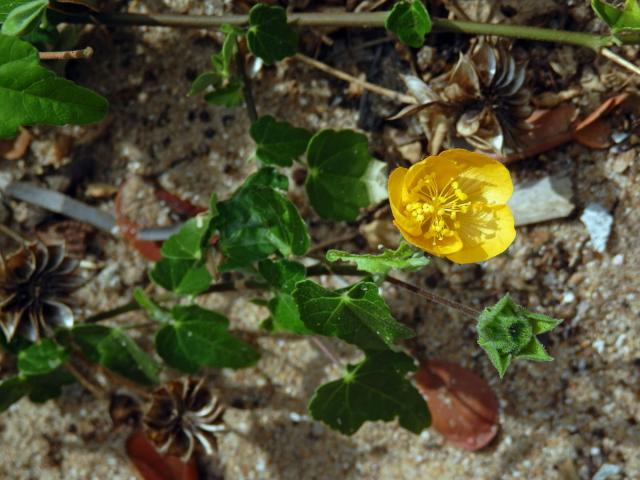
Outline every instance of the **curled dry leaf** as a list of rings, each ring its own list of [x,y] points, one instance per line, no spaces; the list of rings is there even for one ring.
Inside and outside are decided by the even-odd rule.
[[[199,478],[196,460],[193,458],[184,464],[178,457],[166,456],[160,455],[155,448],[142,431],[135,431],[128,439],[126,445],[126,451],[128,456],[144,480],[196,480]]]
[[[458,364],[437,360],[429,360],[422,363],[416,375],[416,385],[427,400],[432,417],[432,426],[450,442],[460,448],[471,451],[479,450],[489,444],[498,432],[498,399],[487,383],[479,376]]]
[[[18,136],[14,139],[4,140],[0,140],[0,155],[7,160],[17,160],[24,157],[28,149],[33,138],[29,131],[23,128],[22,128]]]
[[[589,148],[601,149],[609,147],[611,143],[609,123],[604,122],[603,117],[630,99],[631,95],[625,92],[605,100],[601,105],[582,120],[577,120],[578,112],[577,108],[571,104],[562,104],[551,110],[537,110],[526,120],[534,126],[531,130],[521,135],[518,141],[522,148],[518,152],[500,157],[500,160],[506,163],[519,160],[542,153],[574,140]]]

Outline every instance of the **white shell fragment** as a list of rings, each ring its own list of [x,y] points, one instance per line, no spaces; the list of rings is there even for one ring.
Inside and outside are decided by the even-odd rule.
[[[535,181],[524,182],[515,186],[514,192],[508,204],[512,211],[515,219],[515,225],[519,226],[538,223],[568,216],[573,210],[575,206],[571,201],[572,191],[571,180],[567,177],[552,177],[548,176]]]
[[[595,203],[589,203],[586,207],[580,219],[585,225],[590,236],[593,249],[601,253],[605,252],[608,239],[610,235],[613,222],[613,218],[609,212],[602,205]]]

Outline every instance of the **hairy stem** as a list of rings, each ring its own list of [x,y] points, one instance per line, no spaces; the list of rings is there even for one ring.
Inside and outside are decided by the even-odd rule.
[[[258,119],[257,111],[252,91],[250,80],[246,74],[245,63],[245,58],[241,51],[240,42],[236,39],[236,60],[238,73],[243,83],[243,94],[249,119],[252,124]]]
[[[85,49],[79,50],[63,51],[39,52],[39,60],[69,60],[88,59],[92,57],[94,52],[91,47],[86,47]]]
[[[403,281],[395,277],[387,275],[386,281],[418,295],[434,303],[442,305],[459,311],[462,313],[475,319],[482,313],[476,309],[466,305],[449,299],[423,289],[415,285]]]
[[[432,18],[433,32],[452,32],[466,34],[498,36],[570,44],[586,47],[594,50],[613,45],[613,39],[608,35],[601,35],[579,32],[564,31],[530,26],[501,24],[493,24],[445,19],[441,18]],[[167,14],[104,13],[82,17],[70,17],[66,20],[72,23],[97,23],[112,25],[168,26],[180,28],[205,28],[218,27],[224,24],[240,26],[247,24],[248,15],[233,15],[211,16]],[[290,23],[303,26],[362,27],[384,27],[388,12],[330,12],[294,13],[287,15]]]

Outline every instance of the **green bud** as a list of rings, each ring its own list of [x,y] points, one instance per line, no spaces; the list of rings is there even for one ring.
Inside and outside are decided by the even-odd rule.
[[[486,308],[480,315],[477,323],[478,343],[486,352],[502,379],[512,359],[524,359],[538,361],[548,361],[552,360],[536,337],[537,335],[551,330],[562,322],[544,315],[530,312],[513,301],[507,293],[495,306]]]

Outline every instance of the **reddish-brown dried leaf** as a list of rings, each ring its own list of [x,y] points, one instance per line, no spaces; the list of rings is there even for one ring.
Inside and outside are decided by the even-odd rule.
[[[191,217],[208,210],[207,208],[195,205],[162,188],[157,188],[155,191],[156,198],[166,203],[169,208],[176,213],[190,217]]]
[[[426,398],[432,415],[432,426],[456,447],[471,451],[478,450],[488,445],[498,432],[498,399],[487,383],[480,377],[471,371],[455,363],[437,360],[429,360],[422,363],[416,377],[417,387]]]
[[[146,258],[155,262],[161,260],[161,249],[157,242],[140,240],[137,237],[138,231],[140,227],[132,220],[123,213],[121,203],[121,194],[122,190],[120,190],[115,199],[115,214],[116,222],[120,232],[127,242],[131,245],[141,254]]]
[[[574,133],[574,139],[585,147],[595,149],[604,149],[611,146],[611,126],[606,122],[602,120],[598,120],[591,123],[580,129],[576,129]]]
[[[198,480],[198,475],[197,464],[194,456],[187,464],[182,462],[177,457],[163,456],[158,453],[142,431],[135,431],[128,439],[126,445],[127,454],[130,459],[138,471],[142,479],[147,480]]]

